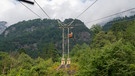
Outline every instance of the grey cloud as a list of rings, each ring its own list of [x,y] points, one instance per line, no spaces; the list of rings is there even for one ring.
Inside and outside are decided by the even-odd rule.
[[[77,16],[85,9],[96,0],[36,0],[46,11],[51,18],[60,19],[62,20],[68,18],[75,18]],[[90,27],[94,24],[101,23],[104,21],[106,21],[111,20],[111,19],[116,17],[117,16],[113,16],[113,17],[98,21],[87,24],[87,22],[100,18],[106,16],[122,11],[127,9],[135,7],[135,0],[99,0],[90,8],[81,16],[78,19],[82,20],[88,26],[86,27]],[[19,21],[32,19],[39,18],[36,16],[23,6],[19,3],[12,0],[7,0],[4,2],[8,2],[7,5],[9,5],[8,6],[3,8],[7,9],[7,10],[1,13],[0,11],[0,20],[4,20],[8,22],[9,24],[13,24],[18,22]],[[25,4],[29,7],[43,18],[47,18],[43,12],[40,9],[37,5],[36,5],[33,6]],[[135,14],[134,12],[135,10],[134,10],[118,15],[119,16],[123,16],[128,15]],[[10,6],[11,4],[12,6],[11,8]],[[13,5],[14,3],[14,7]],[[1,10],[1,6],[0,8]]]

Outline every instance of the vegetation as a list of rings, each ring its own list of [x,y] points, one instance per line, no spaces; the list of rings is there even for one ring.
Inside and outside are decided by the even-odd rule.
[[[37,58],[32,58],[28,55],[26,54],[24,49],[19,49],[22,51],[18,52],[14,51],[15,52],[7,52],[9,53],[4,52],[0,52],[0,72],[1,76],[134,76],[135,74],[135,40],[134,42],[135,36],[135,20],[128,21],[124,20],[116,23],[114,23],[109,27],[107,31],[105,30],[104,32],[104,28],[99,25],[93,25],[93,26],[90,30],[92,33],[92,41],[90,38],[91,44],[84,43],[82,44],[76,44],[72,49],[70,53],[71,59],[71,63],[70,68],[64,69],[64,68],[57,70],[60,64],[60,56],[61,56],[55,46],[54,43],[49,42],[48,46],[44,45],[44,48],[41,49],[43,50]],[[49,51],[44,51],[44,50],[48,50]]]

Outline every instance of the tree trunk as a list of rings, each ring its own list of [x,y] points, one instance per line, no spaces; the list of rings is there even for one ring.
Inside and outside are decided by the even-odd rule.
[[[2,74],[5,74],[5,68],[7,67],[3,66]]]

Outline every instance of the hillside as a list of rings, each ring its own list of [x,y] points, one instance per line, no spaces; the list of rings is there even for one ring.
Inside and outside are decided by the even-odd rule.
[[[108,31],[113,25],[113,24],[122,22],[127,21],[131,21],[135,19],[135,15],[134,15],[127,17],[128,16],[123,17],[119,17],[115,18],[111,21],[108,22],[103,26],[103,30]]]
[[[4,21],[0,21],[0,34],[8,27],[4,26],[8,23]]]
[[[44,20],[36,19],[35,20],[23,21],[13,25],[9,27],[1,34],[0,39],[0,50],[5,51],[20,51],[20,49],[26,50],[24,51],[31,56],[38,56],[39,53],[43,52],[45,48],[43,47],[47,47],[51,44],[49,43],[53,44],[56,49],[60,51],[58,51],[60,54],[62,39],[62,30],[57,26],[59,26],[57,20],[43,19]],[[74,37],[70,39],[70,44],[71,44],[70,48],[71,48],[76,44],[80,44],[85,43],[89,44],[90,42],[90,32],[88,28],[84,25],[84,23],[79,20],[75,20],[72,26],[76,26],[70,30],[73,32],[74,36]],[[63,22],[66,24],[70,23],[73,19],[67,19]],[[67,31],[66,29],[65,33],[65,35]],[[67,39],[65,39],[66,41],[67,44]]]

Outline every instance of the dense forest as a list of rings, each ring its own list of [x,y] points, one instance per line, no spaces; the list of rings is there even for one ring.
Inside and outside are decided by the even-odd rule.
[[[103,27],[99,25],[94,25],[88,30],[91,34],[91,39],[89,39],[89,43],[85,43],[85,42],[80,44],[76,43],[71,50],[70,55],[71,59],[71,63],[69,68],[56,70],[59,66],[60,65],[61,55],[57,53],[57,48],[53,42],[50,42],[48,46],[43,48],[49,50],[43,52],[48,53],[49,58],[40,57],[40,56],[33,58],[27,54],[25,50],[23,49],[19,49],[22,51],[16,51],[0,52],[0,72],[1,76],[134,76],[135,74],[135,29],[135,20],[132,19],[135,18],[135,16],[130,16],[132,17],[125,17],[121,19],[109,22],[104,26]],[[108,28],[107,24],[108,25],[110,26]],[[11,38],[12,40],[12,35]],[[24,40],[26,39],[21,39]]]

